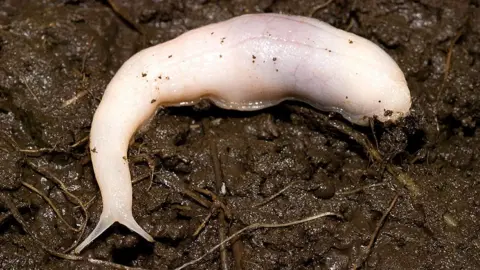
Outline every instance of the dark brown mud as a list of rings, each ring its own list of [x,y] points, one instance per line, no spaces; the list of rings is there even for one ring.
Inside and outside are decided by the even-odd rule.
[[[223,258],[215,251],[189,269],[221,269],[222,263],[231,269],[298,269],[480,269],[480,66],[480,1],[335,0],[313,13],[314,7],[326,1],[252,0],[218,1],[171,0],[111,1],[50,1],[0,0],[0,240],[0,269],[103,269],[121,265],[153,269],[173,269],[199,257],[220,241],[219,228],[224,228],[227,235],[253,223],[286,223],[328,211],[340,213],[345,219],[328,217],[289,227],[253,230],[241,235],[233,246],[228,245]],[[94,111],[107,84],[121,64],[138,50],[173,38],[190,29],[245,13],[280,12],[314,17],[363,36],[382,46],[399,64],[406,75],[413,97],[412,116],[395,126],[353,127],[358,136],[366,136],[382,155],[382,160],[372,158],[361,143],[350,136],[334,122],[323,121],[325,114],[300,103],[290,102],[262,111],[245,113],[221,110],[207,103],[187,108],[169,108],[161,110],[145,133],[138,135],[130,151],[133,177],[140,180],[134,186],[134,214],[142,226],[156,238],[152,245],[121,226],[113,226],[81,254],[84,258],[95,258],[112,264],[61,257],[80,235],[70,227],[80,228],[85,216],[74,199],[63,191],[59,183],[89,207],[86,234],[93,228],[101,212],[101,200],[93,174],[86,140]],[[398,179],[407,176],[416,183],[415,189],[403,187]],[[197,236],[192,235],[211,212],[211,218]],[[263,205],[257,205],[287,186],[285,191]],[[52,207],[34,189],[46,196],[65,221],[59,218]],[[225,182],[226,195],[221,196],[216,183]],[[156,175],[150,182],[148,159]],[[220,197],[214,200],[200,190],[206,190]],[[331,120],[352,127],[335,115]],[[199,197],[206,207],[191,197]],[[369,246],[373,234],[376,240]]]

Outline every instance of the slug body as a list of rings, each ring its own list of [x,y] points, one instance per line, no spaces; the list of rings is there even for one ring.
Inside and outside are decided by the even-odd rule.
[[[103,210],[96,228],[76,249],[77,253],[115,222],[121,223],[151,242],[153,238],[139,226],[132,216],[132,186],[127,157],[129,142],[136,130],[151,117],[159,106],[174,106],[191,105],[206,97],[222,108],[247,111],[260,109],[277,104],[286,99],[297,99],[308,103],[321,110],[338,112],[351,122],[362,125],[368,124],[368,118],[375,117],[381,121],[393,121],[407,114],[411,104],[410,93],[403,73],[391,57],[375,44],[361,37],[335,28],[316,19],[275,14],[257,14],[240,16],[226,21],[202,27],[188,32],[170,41],[142,50],[130,58],[119,70],[109,84],[93,119],[90,137],[91,158],[103,201]]]

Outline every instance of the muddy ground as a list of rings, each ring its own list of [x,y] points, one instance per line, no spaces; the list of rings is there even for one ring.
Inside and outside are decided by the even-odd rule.
[[[343,218],[328,217],[282,228],[263,228],[243,233],[221,256],[218,249],[188,269],[433,269],[480,269],[480,124],[480,1],[386,0],[335,0],[315,12],[314,8],[325,1],[251,0],[219,1],[198,0],[86,1],[77,0],[51,1],[1,0],[0,5],[0,253],[0,269],[110,269],[121,265],[151,269],[173,269],[202,255],[220,241],[222,229],[227,236],[250,224],[290,222],[328,211],[341,214]],[[245,13],[274,12],[312,16],[370,39],[384,48],[398,63],[406,75],[413,98],[412,115],[397,125],[376,124],[371,128],[353,126],[338,116],[325,114],[300,103],[289,102],[258,112],[244,113],[222,110],[207,103],[185,108],[167,108],[159,111],[148,130],[138,135],[129,152],[134,184],[134,214],[139,222],[157,240],[152,245],[120,225],[113,226],[77,257],[64,255],[95,226],[101,212],[101,201],[89,158],[87,138],[92,118],[106,85],[122,63],[138,50],[173,38],[190,29]],[[364,135],[382,155],[382,160],[375,159],[360,140]],[[85,217],[74,196],[89,208],[85,234],[74,230],[84,225]],[[223,197],[216,182],[224,182],[227,192]],[[284,188],[284,192],[262,205],[257,205]],[[193,235],[205,219],[207,224],[198,235]],[[151,181],[149,161],[154,168],[154,176]],[[218,197],[201,194],[205,189]]]

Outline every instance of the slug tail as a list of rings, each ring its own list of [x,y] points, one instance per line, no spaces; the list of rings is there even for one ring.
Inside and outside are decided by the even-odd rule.
[[[97,225],[87,238],[80,244],[75,248],[74,253],[78,254],[87,246],[92,242],[99,236],[115,222],[117,222],[127,227],[132,231],[137,233],[148,241],[150,242],[154,242],[154,239],[136,222],[134,218],[131,214],[124,216],[116,217],[113,215],[109,215],[102,212],[100,219]]]
[[[144,238],[146,240],[150,242],[154,242],[154,239],[137,223],[132,215],[127,215],[129,216],[125,216],[118,220],[117,221],[128,228],[132,231],[138,234]]]
[[[74,253],[78,254],[87,246],[92,242],[99,236],[115,222],[115,220],[112,215],[106,215],[105,212],[102,212],[100,219],[93,231],[87,237],[84,241],[75,248]]]

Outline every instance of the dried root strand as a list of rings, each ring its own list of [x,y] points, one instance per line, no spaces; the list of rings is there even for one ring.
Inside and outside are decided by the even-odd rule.
[[[70,192],[62,181],[54,175],[47,169],[37,165],[31,161],[27,159],[26,164],[36,172],[44,176],[48,179],[53,182],[58,186],[59,186],[62,191],[71,202],[79,206],[84,214],[84,220],[81,225],[79,229],[80,232],[77,238],[71,246],[64,251],[67,252],[73,250],[83,236],[89,217],[89,215],[84,203],[75,195]]]
[[[0,192],[0,200],[5,204],[12,215],[15,219],[21,226],[24,231],[45,251],[51,255],[63,259],[73,261],[84,261],[96,265],[105,267],[109,267],[114,269],[127,270],[147,270],[142,268],[136,268],[125,266],[110,262],[97,259],[83,257],[60,252],[54,250],[50,248],[46,244],[36,237],[34,233],[30,229],[16,207],[8,194],[4,192]]]
[[[243,229],[239,230],[228,237],[223,241],[216,245],[210,249],[203,255],[196,259],[186,263],[179,267],[174,270],[181,270],[202,260],[211,253],[218,249],[233,239],[237,237],[247,231],[250,231],[262,228],[277,228],[293,226],[315,220],[320,218],[329,216],[338,218],[343,220],[343,216],[339,214],[331,212],[327,212],[308,217],[304,219],[294,221],[286,223],[276,224],[258,223],[252,224],[243,228]]]

